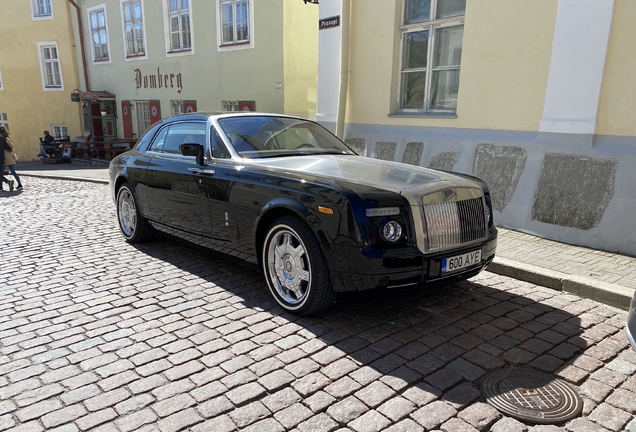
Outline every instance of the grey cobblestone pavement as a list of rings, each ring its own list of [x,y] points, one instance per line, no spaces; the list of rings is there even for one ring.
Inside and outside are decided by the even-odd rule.
[[[582,296],[600,301],[626,310],[636,287],[636,257],[627,256],[553,241],[520,232],[499,228],[499,240],[497,256],[490,270],[496,273],[539,284],[560,290],[579,292]],[[108,171],[105,161],[94,161],[97,165],[92,165],[74,160],[73,164],[43,164],[39,162],[19,163],[18,171],[28,176],[45,176],[51,178],[71,178],[106,183],[108,179]]]
[[[487,272],[475,278],[450,287],[388,296],[353,295],[342,297],[326,312],[306,319],[287,314],[272,303],[260,273],[162,237],[139,247],[125,243],[118,231],[107,185],[29,177],[23,193],[0,193],[0,218],[4,224],[0,242],[0,430],[27,431],[233,431],[363,432],[386,431],[605,431],[636,430],[636,353],[629,348],[624,332],[626,313],[581,297]],[[532,426],[502,415],[483,401],[478,382],[487,372],[510,366],[523,366],[551,373],[569,382],[584,397],[584,413],[577,419],[554,426]]]

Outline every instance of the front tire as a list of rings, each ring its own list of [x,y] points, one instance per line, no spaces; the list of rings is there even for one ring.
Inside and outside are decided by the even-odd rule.
[[[332,288],[328,270],[324,256],[315,236],[303,221],[294,216],[285,216],[275,221],[268,230],[263,244],[262,255],[263,268],[269,289],[277,303],[287,311],[301,315],[307,315],[315,313],[328,307],[334,302],[335,294]]]
[[[127,241],[131,243],[139,243],[147,241],[153,238],[155,233],[153,229],[145,218],[141,216],[136,199],[131,186],[127,183],[123,183],[119,189],[117,195],[117,213],[120,230]]]

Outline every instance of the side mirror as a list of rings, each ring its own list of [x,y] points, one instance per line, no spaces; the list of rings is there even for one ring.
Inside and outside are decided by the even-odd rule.
[[[204,150],[203,145],[199,144],[191,143],[185,143],[180,145],[179,149],[181,154],[185,156],[196,156],[196,160],[197,164],[203,166],[204,164]]]

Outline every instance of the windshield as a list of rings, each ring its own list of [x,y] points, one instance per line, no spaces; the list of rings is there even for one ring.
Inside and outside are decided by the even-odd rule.
[[[340,154],[355,155],[353,151],[342,142],[321,126],[315,123],[300,119],[269,116],[246,116],[220,119],[219,124],[229,139],[236,152],[242,157],[253,158],[324,154]]]

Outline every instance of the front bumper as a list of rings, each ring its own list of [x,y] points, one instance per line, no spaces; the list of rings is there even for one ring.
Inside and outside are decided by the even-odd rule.
[[[332,254],[327,255],[333,283],[334,290],[338,292],[347,291],[360,291],[378,288],[390,289],[415,287],[425,284],[448,283],[472,277],[484,270],[489,263],[494,259],[497,245],[497,231],[494,226],[489,229],[489,237],[482,242],[440,253],[428,254],[422,254],[416,247],[395,250],[377,251],[376,256],[369,256],[358,248],[348,247],[337,247]],[[441,275],[441,262],[443,258],[478,250],[482,250],[482,261],[476,265],[445,275]]]
[[[626,327],[626,331],[627,337],[634,351],[636,351],[636,292],[635,292],[631,302],[630,310],[629,310],[627,322]]]

